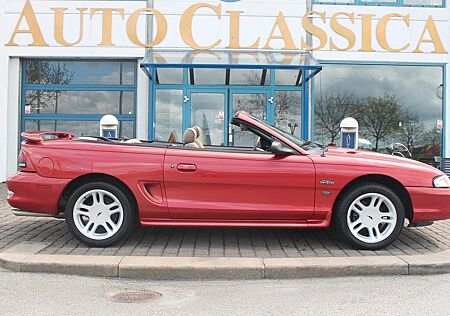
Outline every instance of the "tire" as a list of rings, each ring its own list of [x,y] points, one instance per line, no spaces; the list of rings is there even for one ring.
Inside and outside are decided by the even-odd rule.
[[[103,182],[91,182],[83,185],[74,191],[69,199],[65,209],[65,217],[68,228],[73,235],[80,241],[91,247],[108,247],[126,238],[135,228],[137,221],[136,213],[132,206],[133,204],[128,196],[121,189],[114,185]]]
[[[338,204],[336,210],[336,225],[339,232],[353,247],[358,249],[373,250],[384,248],[393,243],[400,234],[404,224],[405,216],[404,206],[398,196],[390,189],[382,185],[375,183],[365,183],[354,188],[344,196]]]

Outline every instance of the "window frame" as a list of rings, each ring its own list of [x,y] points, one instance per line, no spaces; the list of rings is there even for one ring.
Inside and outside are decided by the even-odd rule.
[[[36,91],[40,90],[49,91],[125,91],[134,92],[133,103],[133,114],[114,114],[117,118],[119,122],[129,121],[133,122],[133,138],[136,134],[137,89],[137,74],[138,70],[137,63],[137,59],[110,59],[106,60],[94,59],[53,58],[23,58],[21,61],[21,89],[20,112],[20,121],[21,125],[20,130],[24,131],[26,121],[35,120],[75,121],[98,121],[106,114],[111,113],[91,114],[52,114],[48,113],[44,114],[25,114],[26,96],[27,91]],[[135,65],[134,70],[134,77],[133,84],[118,84],[114,85],[110,84],[69,84],[65,85],[61,84],[44,84],[26,83],[27,76],[26,69],[28,61],[68,62],[85,62],[89,63],[102,62],[131,62]]]

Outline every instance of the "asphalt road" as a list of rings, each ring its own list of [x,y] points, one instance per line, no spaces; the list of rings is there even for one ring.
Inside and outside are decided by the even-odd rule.
[[[449,315],[450,307],[450,275],[379,277],[359,277],[328,279],[273,280],[251,281],[139,281],[119,279],[105,279],[58,275],[17,273],[0,271],[0,315],[129,315],[291,315],[403,315]],[[161,298],[139,303],[120,303],[111,300],[111,296],[127,291],[156,291],[162,294]]]

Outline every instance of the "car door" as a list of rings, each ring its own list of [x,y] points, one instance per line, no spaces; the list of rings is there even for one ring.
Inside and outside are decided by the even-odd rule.
[[[201,149],[181,148],[169,148],[166,152],[164,164],[164,182],[169,210],[171,218],[182,219],[244,220],[305,220],[310,218],[314,211],[315,172],[313,163],[309,157],[301,154],[285,156],[264,152],[248,151],[231,148],[208,148]]]

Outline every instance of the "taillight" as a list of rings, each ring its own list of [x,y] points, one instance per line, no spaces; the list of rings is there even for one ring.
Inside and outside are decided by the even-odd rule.
[[[27,166],[26,159],[24,154],[22,150],[21,149],[18,159],[18,167],[21,168],[26,168]]]
[[[21,149],[19,154],[18,161],[18,167],[20,171],[31,172],[35,172],[35,170],[28,157],[26,153],[22,150]]]
[[[23,151],[21,149],[20,152],[18,159],[18,164],[19,168],[26,168],[27,166],[25,155]]]

